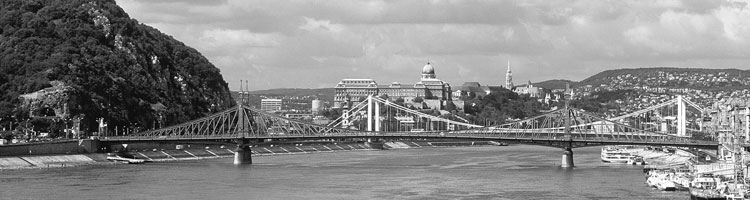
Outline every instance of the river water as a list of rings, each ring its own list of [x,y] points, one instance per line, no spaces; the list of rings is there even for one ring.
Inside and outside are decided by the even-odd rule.
[[[0,199],[690,199],[687,192],[666,192],[647,188],[641,166],[601,163],[599,147],[580,148],[574,149],[576,166],[573,170],[560,168],[561,150],[556,148],[522,145],[504,146],[430,148],[375,151],[363,151],[267,156],[255,156],[253,165],[234,166],[231,158],[174,162],[150,163],[139,165],[107,165],[35,170],[0,171]]]

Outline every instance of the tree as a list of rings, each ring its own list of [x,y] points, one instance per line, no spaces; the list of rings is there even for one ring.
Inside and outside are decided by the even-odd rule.
[[[331,120],[335,119],[341,116],[342,114],[342,110],[340,109],[324,109],[320,114],[325,117]]]
[[[452,111],[456,110],[457,109],[455,104],[452,102],[450,101],[446,103],[446,107],[445,110]]]
[[[396,104],[404,106],[402,105],[404,105],[404,101],[405,101],[402,97],[398,97],[395,101]]]
[[[419,103],[424,102],[424,99],[421,97],[415,97],[412,101],[416,103]]]

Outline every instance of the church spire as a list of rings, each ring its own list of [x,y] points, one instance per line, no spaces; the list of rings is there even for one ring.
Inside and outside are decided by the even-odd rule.
[[[510,90],[512,90],[513,87],[512,76],[510,61],[509,59],[508,62],[508,67],[506,75],[506,80],[505,87]]]

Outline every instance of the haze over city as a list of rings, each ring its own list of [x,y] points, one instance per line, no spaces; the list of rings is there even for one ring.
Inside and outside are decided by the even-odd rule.
[[[219,69],[232,90],[238,90],[240,80],[249,80],[250,90],[278,88],[311,88],[332,87],[343,78],[372,78],[383,84],[397,81],[411,84],[419,79],[420,69],[428,60],[432,62],[439,78],[454,85],[474,80],[489,85],[502,85],[507,61],[511,61],[515,82],[567,79],[577,81],[607,69],[650,67],[745,68],[750,62],[750,6],[747,1],[699,1],[695,0],[635,1],[325,1],[184,1],[118,0],[117,2],[131,17],[174,37],[201,52]]]

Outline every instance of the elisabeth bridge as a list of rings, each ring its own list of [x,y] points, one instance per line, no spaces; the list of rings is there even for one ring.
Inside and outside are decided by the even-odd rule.
[[[458,117],[446,117],[423,113],[393,102],[370,95],[366,100],[344,111],[342,116],[327,125],[317,125],[309,122],[292,119],[269,113],[241,104],[227,110],[181,124],[124,136],[104,137],[100,138],[100,142],[108,144],[122,144],[138,142],[190,142],[230,141],[239,145],[235,152],[235,164],[252,163],[250,146],[254,143],[270,140],[327,140],[360,139],[370,141],[413,139],[485,140],[502,142],[523,143],[563,148],[562,167],[573,167],[573,155],[572,148],[601,145],[641,145],[687,147],[706,149],[718,149],[718,141],[699,140],[689,137],[693,133],[701,132],[701,114],[705,112],[701,107],[679,96],[669,101],[624,115],[610,118],[603,118],[568,106],[533,117],[495,126],[480,126]],[[688,116],[699,116],[693,121],[688,120]]]

